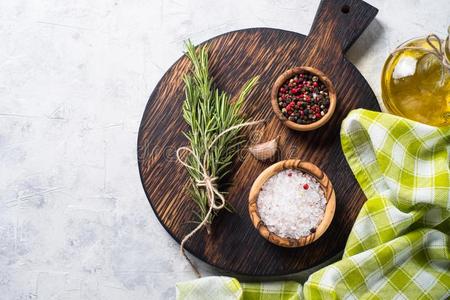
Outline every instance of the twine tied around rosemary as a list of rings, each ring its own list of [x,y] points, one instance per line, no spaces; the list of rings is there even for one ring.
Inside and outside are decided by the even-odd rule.
[[[196,185],[205,189],[208,201],[209,210],[201,222],[189,233],[182,239],[180,246],[181,254],[185,257],[192,267],[198,277],[202,277],[198,270],[192,262],[187,256],[184,250],[184,244],[207,223],[209,218],[214,211],[224,208],[226,203],[224,196],[218,189],[217,183],[218,177],[211,177],[207,169],[207,163],[209,156],[209,151],[212,147],[222,136],[231,131],[244,127],[256,125],[264,122],[264,120],[260,120],[256,121],[251,121],[232,126],[223,131],[214,138],[207,148],[203,157],[203,162],[200,158],[192,149],[186,146],[183,146],[177,149],[176,154],[178,162],[187,168],[196,170],[182,159],[180,153],[184,151],[188,152],[198,163],[200,167],[202,179],[195,182]],[[217,204],[216,200],[219,200]]]
[[[436,58],[440,60],[443,66],[450,70],[450,61],[445,52],[445,47],[442,47],[442,42],[440,38],[435,34],[429,34],[426,38],[427,44],[433,49],[428,49],[423,47],[409,46],[400,47],[394,50],[392,53],[396,53],[405,50],[419,50],[424,52],[428,54],[434,55]],[[436,47],[433,43],[433,38],[436,42],[437,40],[438,47]],[[450,43],[449,39],[448,37],[446,43]],[[450,33],[450,26],[449,28],[449,35]]]

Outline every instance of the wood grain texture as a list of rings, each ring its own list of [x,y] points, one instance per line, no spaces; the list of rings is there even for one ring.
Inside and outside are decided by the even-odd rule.
[[[244,150],[233,165],[230,179],[234,183],[228,190],[227,199],[235,209],[234,213],[221,213],[214,221],[212,234],[208,235],[204,229],[187,242],[186,249],[202,260],[224,270],[240,274],[257,275],[278,275],[296,272],[315,266],[342,250],[358,212],[366,199],[353,176],[341,151],[339,134],[341,122],[351,109],[362,107],[374,110],[379,110],[376,98],[368,84],[355,67],[344,58],[344,53],[357,38],[376,15],[377,10],[361,0],[326,0],[321,2],[311,31],[308,37],[297,33],[267,28],[253,28],[223,34],[205,42],[209,45],[210,61],[210,72],[218,88],[236,96],[245,81],[256,75],[261,75],[260,84],[250,95],[243,108],[244,113],[255,119],[264,119],[268,121],[263,128],[243,130],[255,140],[258,136],[262,142],[280,136],[280,149],[277,160],[295,158],[314,163],[327,174],[334,186],[336,194],[336,209],[332,224],[321,238],[302,248],[285,248],[274,245],[264,239],[253,226],[248,214],[248,195],[253,182],[271,162],[259,162]],[[179,242],[196,225],[189,222],[194,219],[192,212],[197,208],[187,193],[190,178],[182,165],[176,162],[175,152],[178,147],[188,144],[182,132],[189,130],[182,118],[181,107],[184,97],[182,77],[190,68],[187,58],[181,57],[165,74],[151,95],[142,118],[138,138],[138,161],[142,184],[154,212],[166,230]],[[295,132],[285,127],[272,111],[270,97],[271,88],[276,78],[286,70],[301,65],[314,67],[323,71],[334,84],[337,94],[337,105],[333,116],[329,122],[317,130],[308,132]],[[341,12],[344,5],[349,7],[349,13]]]
[[[331,223],[334,215],[336,204],[335,193],[332,184],[327,176],[322,170],[312,163],[295,159],[290,159],[275,163],[263,171],[256,179],[251,188],[249,195],[249,213],[253,224],[264,238],[277,245],[290,248],[303,247],[317,240],[324,234]],[[260,192],[266,182],[273,176],[282,171],[289,169],[295,169],[309,174],[315,177],[323,190],[326,201],[326,209],[322,221],[313,233],[298,239],[281,237],[272,232],[270,232],[260,217],[257,203]]]

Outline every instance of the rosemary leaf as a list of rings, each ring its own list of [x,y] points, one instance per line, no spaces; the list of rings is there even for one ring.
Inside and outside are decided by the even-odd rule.
[[[247,120],[241,115],[241,108],[246,98],[260,79],[256,76],[245,83],[236,101],[232,101],[228,94],[213,87],[213,81],[208,68],[208,50],[206,46],[196,49],[191,42],[187,40],[186,47],[186,54],[192,64],[191,72],[184,76],[185,92],[185,100],[182,106],[183,118],[190,128],[189,132],[184,132],[185,137],[189,140],[191,150],[202,161],[206,157],[205,166],[209,176],[219,178],[219,183],[229,173],[232,162],[238,152],[243,141],[243,136],[239,134],[239,129],[233,130],[221,136],[209,150],[211,142],[222,132],[234,126],[245,123]],[[193,213],[201,220],[205,218],[209,209],[208,199],[204,189],[197,186],[196,182],[201,181],[203,176],[200,163],[190,155],[187,159],[187,163],[191,168],[186,168],[191,178],[191,187],[190,196],[198,207],[198,211]],[[206,221],[210,225],[216,212]],[[230,206],[227,202],[226,209],[230,210]],[[225,193],[219,186],[220,193]]]

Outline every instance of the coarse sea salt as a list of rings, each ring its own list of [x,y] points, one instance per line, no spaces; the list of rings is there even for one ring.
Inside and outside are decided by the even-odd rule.
[[[301,171],[289,169],[280,172],[269,178],[260,191],[257,202],[258,211],[261,219],[270,231],[281,237],[297,239],[310,234],[315,231],[322,220],[325,212],[326,204],[326,199],[320,184],[315,177]]]

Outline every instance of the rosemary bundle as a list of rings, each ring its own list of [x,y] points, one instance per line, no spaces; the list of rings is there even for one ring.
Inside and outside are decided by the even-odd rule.
[[[183,161],[178,157],[180,162],[185,165],[192,180],[190,195],[192,199],[197,205],[199,209],[196,213],[200,224],[190,235],[186,236],[183,242],[203,226],[205,226],[210,234],[210,227],[214,217],[221,208],[230,206],[225,205],[224,194],[219,185],[228,173],[234,158],[238,152],[241,144],[245,142],[239,132],[242,127],[254,125],[260,122],[247,122],[246,118],[241,114],[241,108],[246,97],[257,83],[259,77],[255,77],[245,83],[237,99],[232,102],[230,96],[214,87],[212,78],[209,74],[208,65],[208,48],[204,46],[197,50],[189,40],[186,44],[186,54],[192,63],[191,72],[184,77],[186,97],[182,109],[184,119],[190,127],[189,131],[183,133],[190,142],[190,147],[183,147],[179,149],[188,151],[190,155]]]

